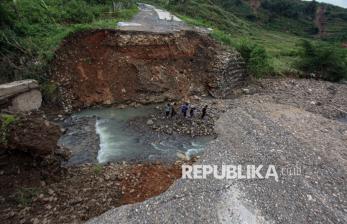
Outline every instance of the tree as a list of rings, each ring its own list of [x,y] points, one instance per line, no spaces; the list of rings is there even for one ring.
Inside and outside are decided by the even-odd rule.
[[[326,80],[335,82],[343,79],[347,79],[347,58],[346,51],[343,49],[335,47],[331,45],[323,44],[317,44],[315,45],[308,41],[304,41],[300,44],[302,49],[299,55],[300,59],[298,62],[298,67],[302,70],[311,73],[315,73],[320,78]]]

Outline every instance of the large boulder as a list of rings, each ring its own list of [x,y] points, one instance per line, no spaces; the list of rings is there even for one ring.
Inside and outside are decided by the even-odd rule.
[[[23,112],[35,110],[39,109],[41,105],[42,101],[42,95],[39,89],[38,81],[34,80],[20,80],[22,81],[17,81],[0,85],[0,104],[2,109],[6,108],[8,110],[15,112]]]
[[[57,143],[62,134],[61,128],[57,124],[52,123],[38,115],[33,115],[29,116],[25,115],[12,116],[15,117],[11,123],[6,122],[4,118],[0,118],[0,125],[2,132],[1,134],[2,136],[0,143],[0,148],[3,150],[17,150],[27,152],[31,154],[36,157],[44,157],[56,153],[58,148]]]

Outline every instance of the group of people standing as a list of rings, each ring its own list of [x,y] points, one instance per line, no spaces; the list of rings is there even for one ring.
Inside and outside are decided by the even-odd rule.
[[[190,119],[191,118],[195,117],[195,115],[197,108],[192,105],[189,104],[189,103],[186,103],[182,104],[180,108],[179,108],[182,115],[182,116],[186,118],[189,114]],[[165,116],[168,117],[166,118],[171,117],[171,118],[177,115],[176,108],[175,110],[176,103],[173,104],[167,103],[165,107]],[[208,106],[206,104],[202,109],[200,119],[204,119],[205,118],[207,114],[207,110]]]

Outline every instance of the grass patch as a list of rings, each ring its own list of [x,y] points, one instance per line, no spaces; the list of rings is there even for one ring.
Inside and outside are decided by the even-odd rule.
[[[41,189],[37,188],[26,188],[22,187],[22,188],[17,189],[15,196],[15,199],[18,204],[24,207],[31,205],[33,198],[37,197],[41,192]]]
[[[95,166],[94,164],[93,171],[95,175],[100,175],[101,174],[103,170],[103,166],[100,164],[96,164]]]
[[[243,45],[245,41],[252,45],[257,45],[265,50],[266,54],[266,60],[268,60],[267,64],[271,64],[272,69],[268,70],[273,74],[281,75],[282,74],[297,70],[295,62],[298,57],[298,51],[300,50],[299,43],[303,40],[307,40],[307,38],[302,38],[280,33],[279,32],[271,31],[266,32],[262,30],[258,30],[256,35],[245,35],[241,33],[228,33],[227,31],[223,31],[206,22],[200,20],[194,21],[194,19],[185,17],[180,17],[188,23],[192,25],[195,25],[214,29],[211,33],[211,37],[217,41],[229,47],[237,49],[242,45]]]
[[[6,146],[8,143],[8,137],[10,125],[14,123],[16,121],[16,117],[14,115],[0,114],[0,123],[1,121],[0,130],[0,144]]]
[[[43,97],[43,101],[47,103],[50,102],[50,103],[54,103],[58,104],[59,102],[59,98],[58,100],[59,95],[59,91],[58,87],[55,83],[49,82],[45,82],[47,83],[44,83],[40,86]]]

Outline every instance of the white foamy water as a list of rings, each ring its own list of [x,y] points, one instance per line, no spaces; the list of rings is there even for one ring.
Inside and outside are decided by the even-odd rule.
[[[155,112],[154,106],[145,106],[147,107],[120,109],[108,108],[89,109],[81,112],[76,116],[97,116],[96,127],[96,132],[99,136],[100,142],[100,148],[98,152],[97,159],[99,163],[106,163],[112,161],[149,161],[153,160],[166,161],[172,161],[176,160],[176,151],[182,151],[186,153],[190,156],[201,154],[206,143],[213,139],[212,137],[201,137],[197,138],[179,137],[161,137],[157,135],[142,133],[137,132],[127,126],[127,121],[136,117],[147,116]]]
[[[207,143],[211,141],[211,137],[209,136],[202,136],[204,137],[199,137],[199,139],[195,140],[192,141],[190,146],[187,146],[187,148],[186,155],[191,158],[192,156],[201,154],[203,151]]]
[[[126,142],[119,139],[115,140],[113,139],[114,137],[112,133],[107,126],[108,120],[106,119],[98,119],[96,122],[96,132],[99,136],[100,140],[100,150],[99,148],[97,159],[99,163],[104,163],[108,162],[108,158],[112,156],[119,156],[121,155],[122,147],[123,144],[126,144]]]

